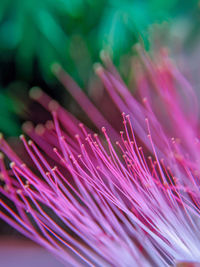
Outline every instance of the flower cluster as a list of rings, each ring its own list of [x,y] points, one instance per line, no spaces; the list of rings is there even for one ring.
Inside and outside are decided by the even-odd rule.
[[[0,217],[29,238],[43,246],[56,255],[68,266],[168,266],[180,261],[200,261],[199,171],[198,106],[194,92],[186,79],[167,56],[166,51],[162,51],[153,62],[142,49],[138,48],[139,57],[134,59],[132,81],[137,91],[132,93],[123,82],[108,56],[104,52],[102,56],[105,67],[96,64],[95,69],[114,105],[122,115],[118,120],[123,122],[123,129],[118,133],[112,123],[95,106],[72,79],[60,66],[54,66],[53,70],[58,78],[73,96],[92,122],[102,134],[97,134],[85,126],[56,102],[38,88],[32,88],[31,96],[52,114],[52,120],[34,127],[30,122],[25,123],[23,129],[32,140],[27,141],[24,135],[20,136],[27,153],[33,164],[28,167],[9,145],[1,135],[0,148],[3,152],[0,157],[0,170],[2,185],[0,192],[15,205],[11,208],[6,201],[0,200],[1,209]],[[11,161],[10,168],[7,168],[3,153]]]

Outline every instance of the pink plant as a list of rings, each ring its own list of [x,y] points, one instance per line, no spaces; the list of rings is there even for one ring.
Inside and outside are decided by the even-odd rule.
[[[102,56],[105,66],[96,65],[96,71],[109,95],[122,117],[123,131],[118,133],[109,118],[105,118],[72,79],[60,66],[54,66],[54,71],[58,78],[69,91],[96,127],[102,131],[102,137],[90,130],[37,87],[30,92],[32,97],[52,113],[53,121],[49,121],[44,125],[33,126],[29,121],[22,127],[31,140],[27,141],[24,135],[20,136],[25,148],[35,167],[29,168],[1,136],[0,148],[10,161],[10,169],[7,169],[2,153],[0,159],[1,178],[4,184],[0,191],[5,197],[11,200],[15,207],[11,209],[4,200],[0,200],[1,208],[0,217],[29,238],[43,246],[59,257],[68,266],[168,266],[179,261],[200,261],[200,216],[199,169],[198,107],[195,94],[188,82],[162,50],[153,63],[142,49],[138,48],[139,60],[134,61],[133,76],[136,92],[132,93],[123,82],[108,56],[104,52]]]

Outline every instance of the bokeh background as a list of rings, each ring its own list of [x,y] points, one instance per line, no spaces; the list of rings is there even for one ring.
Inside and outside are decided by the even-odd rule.
[[[190,54],[195,50],[194,46],[198,43],[200,26],[200,5],[198,0],[80,0],[14,0],[0,0],[0,131],[7,136],[15,136],[21,133],[21,123],[30,117],[29,110],[28,90],[33,86],[39,86],[66,106],[70,105],[70,98],[51,72],[51,67],[54,62],[58,62],[71,74],[84,90],[89,87],[90,81],[93,74],[93,64],[99,60],[99,54],[102,49],[108,50],[111,54],[116,65],[121,69],[122,75],[126,76],[126,70],[123,66],[132,51],[132,46],[139,41],[144,43],[147,50],[154,44],[161,43],[170,46],[176,55],[179,48]]]
[[[53,75],[51,69],[53,63],[59,62],[68,73],[73,77],[86,93],[90,96],[94,77],[93,65],[100,60],[100,52],[104,50],[108,51],[124,79],[128,79],[129,71],[127,62],[133,51],[132,47],[139,42],[143,44],[147,50],[156,50],[163,45],[168,47],[171,53],[184,70],[183,62],[187,62],[187,69],[191,70],[196,87],[200,84],[198,78],[200,56],[200,2],[195,0],[76,0],[0,0],[0,132],[3,132],[7,139],[13,141],[21,132],[21,126],[24,121],[31,120],[38,122],[38,111],[29,98],[29,89],[34,86],[39,86],[50,95],[71,111],[75,112],[74,102],[66,91]],[[0,222],[0,235],[16,237],[17,233],[4,223]]]

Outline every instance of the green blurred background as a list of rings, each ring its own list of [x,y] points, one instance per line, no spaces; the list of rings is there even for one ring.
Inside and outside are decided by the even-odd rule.
[[[177,36],[185,49],[192,49],[198,37],[200,26],[199,22],[200,1],[194,0],[107,0],[12,0],[0,0],[0,130],[8,136],[17,136],[20,132],[20,125],[23,120],[27,119],[29,112],[28,90],[33,86],[40,86],[51,95],[65,105],[69,105],[69,97],[61,86],[51,73],[51,64],[58,61],[75,79],[85,90],[92,73],[94,63],[99,60],[99,52],[103,49],[109,50],[112,54],[115,64],[119,67],[122,60],[122,55],[129,55],[134,44],[142,39],[147,50],[151,45],[151,41],[155,28],[163,30],[164,42],[168,42],[173,45],[173,38]]]

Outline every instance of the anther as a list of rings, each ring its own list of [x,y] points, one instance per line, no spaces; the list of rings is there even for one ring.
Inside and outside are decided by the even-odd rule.
[[[24,132],[29,132],[33,130],[33,123],[29,121],[27,121],[23,123],[22,128]]]
[[[33,145],[33,141],[32,140],[28,140],[28,145],[31,146]]]
[[[25,140],[25,136],[22,134],[18,137],[23,141]]]
[[[42,94],[43,94],[42,90],[38,87],[32,87],[30,90],[29,95],[32,99],[37,100],[40,98],[41,98]]]
[[[15,162],[11,162],[10,164],[10,168],[14,169],[13,168],[17,165],[16,164]]]

